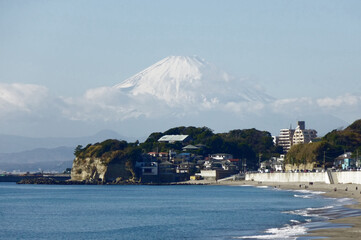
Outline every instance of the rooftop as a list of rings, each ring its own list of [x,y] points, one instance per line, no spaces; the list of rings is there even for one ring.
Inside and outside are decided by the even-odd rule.
[[[166,135],[162,136],[158,141],[161,142],[172,142],[181,141],[181,142],[185,140],[188,136],[189,135]]]

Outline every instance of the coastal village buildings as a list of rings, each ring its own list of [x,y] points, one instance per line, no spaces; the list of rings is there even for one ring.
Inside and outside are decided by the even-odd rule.
[[[226,177],[239,172],[239,163],[242,162],[238,159],[234,159],[232,155],[227,153],[218,153],[205,156],[200,155],[196,152],[206,147],[205,145],[199,144],[195,146],[191,145],[187,145],[190,139],[188,135],[164,135],[157,141],[171,143],[181,142],[184,146],[181,151],[168,150],[170,152],[148,152],[142,163],[137,161],[136,166],[138,173],[140,173],[142,181],[147,182],[171,182],[189,180],[192,176],[197,179],[213,179],[215,180]]]
[[[207,146],[201,144],[195,145],[190,145],[190,139],[188,135],[166,135],[159,138],[158,142],[174,143],[178,146],[177,150],[169,150],[169,152],[149,152],[145,162],[141,163],[137,163],[138,171],[142,176],[142,180],[149,182],[169,182],[193,179],[211,179],[216,180],[240,173],[240,171],[247,171],[246,166],[246,159],[234,159],[232,154],[224,153],[217,153],[206,156],[201,155],[202,149],[207,148]],[[296,129],[280,129],[280,135],[274,138],[277,145],[283,147],[285,153],[293,146],[297,144],[308,143],[312,142],[317,136],[317,131],[313,129],[306,129],[304,121],[298,121]],[[284,161],[285,159],[285,154],[281,154],[279,157],[272,157],[265,161],[259,162],[259,172],[280,172],[285,171]],[[335,164],[336,168],[345,170],[354,168],[356,161],[352,161],[349,152],[347,155],[343,155],[336,159]]]
[[[239,172],[239,167],[240,159],[234,159],[231,154],[223,153],[212,154],[206,157],[198,154],[195,151],[199,150],[207,146],[200,144],[195,146],[191,145],[188,145],[189,135],[164,135],[157,142],[162,142],[173,143],[180,142],[184,145],[181,152],[170,150],[169,153],[165,152],[148,152],[146,158],[144,158],[144,162],[137,162],[136,167],[141,175],[142,181],[149,182],[169,182],[187,180],[193,175],[196,179],[204,178],[217,180],[217,179],[226,177]]]
[[[271,159],[264,161],[260,163],[259,172],[280,172],[284,170],[283,168],[284,164],[285,155],[281,154],[280,157],[272,157]]]

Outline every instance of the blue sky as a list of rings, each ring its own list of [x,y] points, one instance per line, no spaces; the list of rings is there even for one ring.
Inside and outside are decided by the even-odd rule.
[[[361,1],[259,1],[255,0],[235,1],[192,1],[188,0],[176,1],[95,1],[91,0],[45,1],[22,1],[0,0],[0,84],[32,84],[46,88],[47,94],[61,98],[82,96],[88,89],[115,85],[163,58],[172,55],[198,55],[234,76],[248,79],[263,88],[268,94],[278,98],[300,98],[304,97],[317,98],[332,98],[346,94],[361,95],[360,77],[361,73]]]
[[[197,55],[202,57],[234,75],[251,78],[260,83],[272,95],[283,95],[310,96],[335,94],[341,91],[349,91],[351,84],[357,83],[361,74],[361,13],[361,3],[357,1],[0,1],[0,24],[1,36],[0,77],[2,82],[21,82],[45,85],[57,94],[64,95],[80,94],[88,88],[115,84],[129,77],[157,61],[169,55]],[[361,91],[359,85],[352,91]]]

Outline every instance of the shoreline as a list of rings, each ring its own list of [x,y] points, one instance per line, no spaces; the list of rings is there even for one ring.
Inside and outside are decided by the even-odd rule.
[[[339,199],[344,198],[352,199],[356,203],[349,205],[343,205],[345,208],[361,210],[361,184],[337,184],[315,183],[311,184],[307,183],[298,183],[276,182],[261,182],[241,180],[242,181],[225,181],[219,182],[211,181],[207,182],[211,185],[218,185],[239,186],[243,185],[254,186],[263,186],[272,187],[284,190],[306,190],[314,192],[323,192],[321,196]],[[361,233],[361,215],[359,216],[347,217],[339,217],[335,219],[329,219],[325,221],[335,225],[337,227],[330,227],[313,230],[309,230],[306,235],[299,236],[301,240],[302,238],[322,239],[358,239]]]
[[[134,185],[212,185],[237,186],[265,186],[279,189],[296,191],[305,190],[313,192],[322,192],[321,196],[332,198],[339,199],[346,198],[355,201],[351,204],[341,204],[344,208],[361,210],[361,184],[329,184],[317,182],[312,183],[306,182],[263,182],[240,180],[223,181],[189,180],[189,181],[158,184],[145,184],[140,183]],[[325,222],[330,223],[331,227],[319,228],[315,230],[309,229],[305,235],[298,236],[298,238],[303,239],[350,239],[354,238],[357,239],[361,233],[361,215],[357,216],[347,216],[347,214],[336,214],[336,219],[325,219]],[[64,185],[64,183],[43,181],[39,184],[57,184]],[[84,182],[76,184],[87,185],[93,185],[96,183],[82,183]],[[116,185],[133,185],[135,184],[125,183]],[[24,184],[35,184],[28,182]],[[68,182],[65,185],[72,184]]]

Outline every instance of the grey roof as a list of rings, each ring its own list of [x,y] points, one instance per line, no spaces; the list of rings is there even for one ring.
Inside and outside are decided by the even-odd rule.
[[[187,135],[165,135],[161,137],[158,141],[161,142],[168,142],[183,141],[189,136]]]
[[[188,145],[184,147],[183,148],[183,149],[194,150],[199,149],[199,148],[193,145]]]

